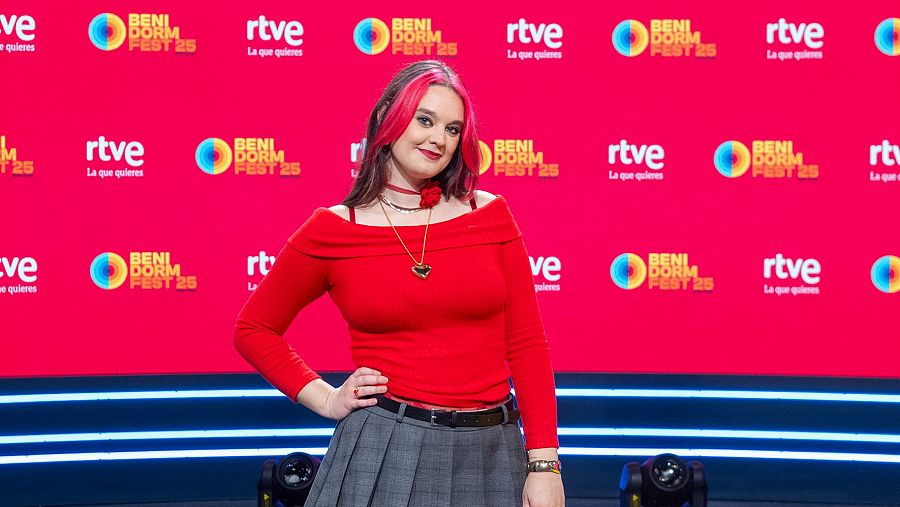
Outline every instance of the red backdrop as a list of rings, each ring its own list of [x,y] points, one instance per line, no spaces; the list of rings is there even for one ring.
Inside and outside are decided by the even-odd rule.
[[[328,10],[285,1],[217,3],[151,2],[81,2],[69,5],[15,1],[0,6],[1,134],[0,233],[0,376],[224,372],[250,371],[231,346],[234,318],[263,273],[249,256],[274,255],[316,207],[339,203],[351,185],[353,143],[359,142],[371,107],[394,72],[433,48],[460,73],[475,102],[479,131],[492,156],[479,188],[506,196],[523,232],[535,269],[539,300],[556,371],[723,373],[900,377],[897,294],[879,291],[870,279],[873,263],[884,255],[900,255],[895,222],[900,185],[896,180],[896,158],[870,160],[873,145],[900,145],[900,58],[880,52],[873,39],[880,22],[900,15],[896,3],[883,1],[847,8],[814,2],[735,4],[647,2],[637,5],[460,2],[439,8],[405,0],[386,7],[353,0]],[[346,327],[327,296],[302,311],[287,336],[313,369],[352,369]],[[192,290],[99,287],[90,274],[93,259],[108,251],[130,263],[130,252],[168,252]],[[796,159],[789,178],[766,177],[761,165],[734,179],[721,175],[712,161],[717,147],[725,141],[791,141],[804,166],[817,166],[818,178],[800,178]],[[206,138],[222,138],[234,152],[237,138],[272,138],[293,176],[245,174],[235,161],[220,174],[207,174],[194,159],[199,144]],[[685,254],[698,273],[687,276],[688,290],[661,290],[651,276],[631,291],[616,286],[609,272],[614,258],[633,252],[646,264],[658,253]],[[141,51],[165,44],[126,37],[118,49],[100,50],[87,35],[92,21],[100,13],[116,14],[129,26],[131,13],[168,14],[168,51]],[[354,27],[369,16],[383,21],[392,37],[405,37],[393,18],[430,19],[430,29],[405,33],[436,44],[392,45],[379,54],[365,54],[354,41]],[[652,31],[658,19],[690,20],[682,45],[658,45],[676,34],[651,33],[650,46],[635,56],[621,55],[611,42],[616,25],[630,18]],[[530,145],[543,164],[522,176],[498,163],[503,139]],[[624,140],[638,153],[663,153],[661,169],[610,157],[610,147]],[[765,260],[780,254],[795,267],[806,261],[808,278],[765,275]],[[784,40],[767,41],[767,25],[782,19]],[[112,141],[103,161],[98,145],[88,160],[88,142]],[[769,294],[776,288],[808,287],[803,294]],[[293,50],[294,55],[262,56],[264,49]],[[247,21],[273,21],[264,35]],[[790,52],[792,59],[769,58],[770,52]],[[666,56],[689,48],[690,56]]]

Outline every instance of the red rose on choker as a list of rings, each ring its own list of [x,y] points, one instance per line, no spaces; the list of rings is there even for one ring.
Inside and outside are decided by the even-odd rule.
[[[420,193],[421,198],[420,200],[419,207],[424,208],[431,208],[438,204],[440,200],[442,192],[438,182],[433,181],[426,184],[422,189]]]

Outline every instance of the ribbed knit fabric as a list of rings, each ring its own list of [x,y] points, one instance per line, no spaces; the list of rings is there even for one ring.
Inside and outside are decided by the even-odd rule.
[[[301,309],[327,291],[348,323],[354,365],[375,368],[389,378],[388,391],[396,396],[449,407],[468,407],[502,402],[508,395],[510,373],[515,387],[528,449],[558,446],[555,389],[548,346],[538,308],[528,256],[519,229],[503,196],[498,196],[485,205],[453,219],[429,225],[425,261],[433,269],[424,282],[411,272],[412,262],[391,228],[351,223],[325,208],[319,208],[288,240],[270,270],[247,301],[238,318],[234,338],[235,348],[273,385],[293,400],[307,383],[319,377],[282,337]],[[410,252],[421,254],[425,226],[396,226]]]

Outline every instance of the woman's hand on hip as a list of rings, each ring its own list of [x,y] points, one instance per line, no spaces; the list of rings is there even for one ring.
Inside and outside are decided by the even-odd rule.
[[[330,392],[326,400],[326,407],[329,419],[341,420],[358,408],[374,405],[378,402],[374,399],[358,399],[362,397],[386,392],[388,378],[381,375],[380,371],[365,367],[360,367],[339,387]]]
[[[550,472],[533,472],[527,474],[526,480],[523,492],[523,507],[564,507],[565,503],[565,497],[561,475]]]

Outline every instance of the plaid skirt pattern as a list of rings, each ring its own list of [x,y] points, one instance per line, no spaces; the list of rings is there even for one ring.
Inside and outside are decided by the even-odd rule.
[[[406,417],[399,419],[398,415],[377,406],[359,408],[338,423],[305,503],[306,507],[379,507],[462,506],[521,507],[527,457],[518,423],[481,427],[459,427],[433,426],[429,423]]]

